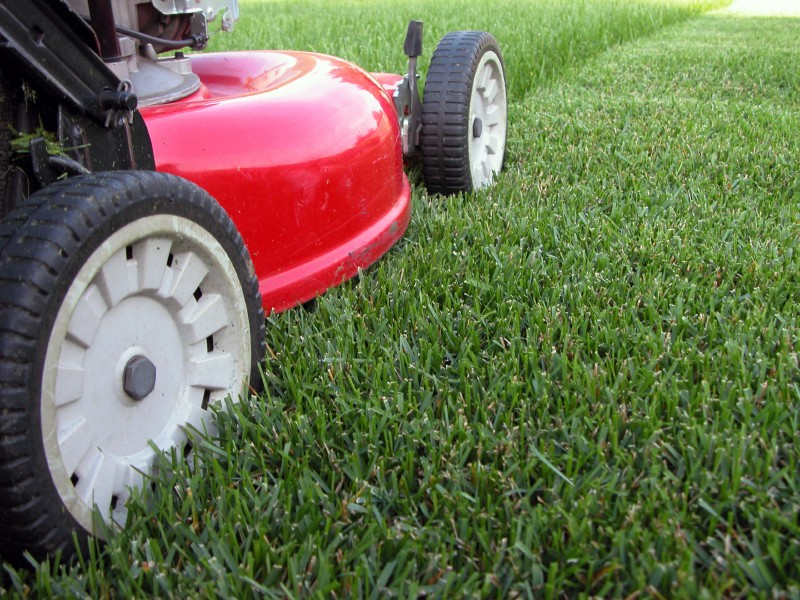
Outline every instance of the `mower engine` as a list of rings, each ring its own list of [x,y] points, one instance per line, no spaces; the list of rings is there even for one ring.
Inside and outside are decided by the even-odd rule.
[[[188,96],[200,88],[200,78],[192,72],[190,61],[179,50],[187,47],[196,50],[205,48],[212,32],[210,23],[218,26],[214,31],[231,31],[238,16],[238,0],[111,0],[67,0],[70,7],[90,23],[98,39],[101,58],[120,80],[131,84],[131,91],[138,97],[138,106],[148,106],[170,102]],[[176,51],[173,56],[162,57],[158,54]]]

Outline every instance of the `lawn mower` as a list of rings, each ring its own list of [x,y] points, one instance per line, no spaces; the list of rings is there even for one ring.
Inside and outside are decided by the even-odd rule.
[[[126,503],[134,489],[148,489],[160,450],[190,449],[186,432],[208,430],[210,407],[258,389],[265,346],[265,314],[305,303],[375,262],[403,235],[410,218],[410,185],[403,166],[417,159],[428,191],[441,194],[468,192],[490,184],[503,165],[506,133],[506,89],[502,55],[495,39],[486,32],[465,31],[446,34],[432,56],[422,99],[416,61],[422,53],[422,22],[410,22],[404,45],[409,67],[405,74],[371,74],[346,61],[320,54],[286,51],[202,53],[212,29],[231,31],[240,14],[235,0],[0,0],[0,401],[0,555],[13,562],[28,550],[34,557],[73,552],[93,535],[103,537],[126,523]]]

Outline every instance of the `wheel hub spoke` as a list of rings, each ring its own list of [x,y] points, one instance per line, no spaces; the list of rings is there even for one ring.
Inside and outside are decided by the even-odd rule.
[[[88,348],[95,336],[102,316],[108,311],[109,305],[96,285],[91,285],[83,295],[75,309],[73,318],[70,320],[68,333],[71,338],[85,348]]]
[[[497,97],[498,91],[498,87],[497,83],[494,79],[490,79],[488,83],[484,87],[481,94],[486,103],[490,105],[494,102]]]
[[[216,294],[209,294],[202,297],[192,312],[187,316],[183,322],[186,329],[187,338],[191,343],[195,343],[204,340],[226,326],[227,322],[227,314],[222,297]]]
[[[98,288],[108,306],[113,307],[129,294],[128,272],[125,248],[116,253],[110,258],[103,265],[99,274],[95,280],[95,284]]]
[[[67,472],[72,475],[86,454],[88,453],[92,443],[92,440],[87,427],[85,418],[79,417],[60,429],[57,435],[62,459]]]
[[[138,269],[138,285],[140,291],[154,291],[159,289],[162,283],[169,258],[172,242],[165,238],[149,238],[133,246],[133,258]]]
[[[224,353],[215,351],[202,357],[190,361],[187,366],[187,381],[190,385],[215,390],[222,390],[226,389],[234,375],[235,364],[233,358],[229,353]]]
[[[178,303],[179,306],[183,307],[192,299],[200,284],[208,273],[208,269],[201,259],[194,253],[188,252],[174,257],[171,274],[173,275],[169,289],[168,296]]]
[[[58,367],[56,394],[55,395],[55,402],[57,408],[64,406],[77,401],[82,397],[83,393],[84,370],[79,366],[72,366],[68,364],[63,364]]]

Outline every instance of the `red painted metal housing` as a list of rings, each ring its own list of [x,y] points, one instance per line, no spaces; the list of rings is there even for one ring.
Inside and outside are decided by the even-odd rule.
[[[396,111],[389,93],[399,79],[391,75],[372,76],[348,62],[312,53],[260,51],[194,55],[191,64],[203,83],[200,90],[183,100],[141,109],[152,140],[157,169],[187,178],[207,190],[232,217],[250,252],[260,284],[265,311],[279,311],[305,301],[351,277],[383,255],[403,235],[410,217],[410,188],[405,174]]]

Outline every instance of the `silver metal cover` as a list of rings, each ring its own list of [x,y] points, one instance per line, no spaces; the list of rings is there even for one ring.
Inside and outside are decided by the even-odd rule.
[[[151,0],[154,7],[163,14],[168,15],[182,14],[198,12],[203,12],[209,22],[217,16],[229,12],[233,21],[238,20],[239,16],[238,0]]]

